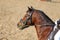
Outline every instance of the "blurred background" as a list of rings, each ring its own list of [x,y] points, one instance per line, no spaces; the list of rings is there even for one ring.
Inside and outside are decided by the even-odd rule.
[[[45,12],[46,16],[47,15],[54,21],[60,18],[60,0],[0,0],[0,40],[38,40],[38,39],[35,27],[33,26],[31,26],[23,30],[19,30],[19,28],[17,28],[17,24],[20,20],[21,17],[22,19],[24,15],[25,15],[28,8],[26,7],[30,6],[28,7],[32,6],[36,9],[41,10],[44,12]]]

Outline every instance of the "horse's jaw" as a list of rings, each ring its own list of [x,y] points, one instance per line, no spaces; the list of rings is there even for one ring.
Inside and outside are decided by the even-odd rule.
[[[18,26],[19,29],[22,30],[30,26],[26,25],[23,25],[25,26]]]

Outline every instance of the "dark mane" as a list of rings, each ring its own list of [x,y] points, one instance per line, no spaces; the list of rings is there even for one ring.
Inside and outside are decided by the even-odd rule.
[[[33,9],[29,9],[28,11],[27,9],[27,12],[32,13],[34,11],[38,11],[44,18],[47,22],[51,24],[55,24],[44,12],[40,10]]]
[[[42,16],[44,16],[45,20],[49,23],[51,24],[55,24],[44,12],[40,10],[36,10],[39,11]]]

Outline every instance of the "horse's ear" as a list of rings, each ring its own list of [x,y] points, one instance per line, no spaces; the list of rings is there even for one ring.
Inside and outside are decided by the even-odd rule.
[[[31,11],[32,11],[32,8],[28,7],[28,10]]]
[[[32,8],[28,7],[28,11],[29,10]]]
[[[31,9],[35,9],[32,7],[31,5]]]

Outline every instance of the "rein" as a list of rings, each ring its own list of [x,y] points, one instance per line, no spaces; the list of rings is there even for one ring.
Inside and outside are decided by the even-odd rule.
[[[38,25],[37,23],[37,26],[54,26],[56,24],[42,24]]]

